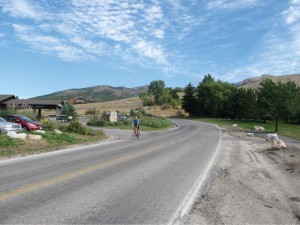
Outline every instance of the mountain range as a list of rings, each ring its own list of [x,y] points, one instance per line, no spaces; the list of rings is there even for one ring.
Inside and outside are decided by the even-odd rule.
[[[257,89],[260,85],[259,83],[264,79],[270,79],[274,81],[275,82],[279,81],[286,82],[290,80],[290,81],[294,81],[299,88],[300,86],[300,74],[295,74],[278,76],[263,74],[265,75],[263,75],[259,77],[254,77],[246,79],[237,83],[236,86],[239,87]]]
[[[57,100],[67,100],[75,98],[82,97],[87,103],[100,102],[104,102],[123,99],[128,98],[135,97],[139,96],[139,93],[143,91],[147,92],[149,86],[147,85],[142,86],[133,88],[119,87],[113,87],[105,85],[101,85],[95,86],[85,88],[77,89],[72,89],[60,91],[45,95],[32,98],[31,99]],[[287,82],[288,80],[295,81],[296,85],[300,88],[300,74],[294,74],[290,75],[279,76],[267,75],[263,75],[259,77],[254,77],[243,80],[234,85],[238,87],[257,89],[259,86],[260,81],[267,78],[271,79],[275,82],[279,80],[283,82]]]
[[[39,96],[30,99],[51,100],[69,100],[71,99],[80,97],[84,99],[87,103],[100,102],[104,102],[122,99],[134,97],[138,96],[140,92],[144,91],[148,91],[148,85],[133,88],[119,87],[113,87],[105,85],[101,85],[97,86],[94,86],[85,88],[77,89],[70,89],[52,93],[47,95]]]

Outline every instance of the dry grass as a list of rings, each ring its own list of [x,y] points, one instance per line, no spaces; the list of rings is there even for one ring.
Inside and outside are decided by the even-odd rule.
[[[134,98],[129,98],[125,99],[112,101],[106,102],[91,103],[83,104],[79,104],[75,105],[76,112],[80,115],[83,115],[86,111],[90,109],[102,112],[107,110],[110,111],[117,111],[129,113],[132,107],[134,109],[141,108],[142,106],[142,104],[139,98],[137,97],[132,97]]]
[[[274,81],[272,82],[276,82],[280,80],[285,83],[286,82],[290,81],[295,81],[296,85],[300,87],[300,76],[299,74],[295,74],[293,75],[277,76],[267,77],[272,80]],[[257,89],[260,85],[259,83],[263,80],[263,79],[263,78],[254,82],[243,85],[240,87],[247,88]]]
[[[182,111],[180,107],[180,106],[175,109],[168,109],[162,110],[161,106],[143,106],[141,100],[137,97],[132,97],[134,98],[129,98],[121,100],[112,101],[106,102],[91,103],[85,104],[81,104],[75,105],[76,112],[80,115],[84,115],[87,110],[94,110],[101,113],[106,110],[111,111],[118,111],[127,114],[129,114],[131,109],[133,109],[137,111],[143,108],[146,112],[146,113],[151,114],[155,116],[166,117],[177,116],[175,115],[179,112],[184,113],[183,109]]]

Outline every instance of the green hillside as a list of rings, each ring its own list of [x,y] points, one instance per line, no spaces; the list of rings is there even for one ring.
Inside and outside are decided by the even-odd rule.
[[[118,87],[114,87],[103,85],[99,85],[101,86],[96,86],[79,89],[71,89],[52,93],[47,95],[39,96],[30,99],[58,100],[67,100],[78,97],[81,97],[85,99],[87,103],[99,102],[103,102],[116,100],[134,97],[138,96],[140,92],[148,90],[148,86],[143,86],[134,88]]]

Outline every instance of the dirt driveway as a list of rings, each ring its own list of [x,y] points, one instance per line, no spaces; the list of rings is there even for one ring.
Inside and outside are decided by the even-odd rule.
[[[287,148],[276,151],[270,149],[270,143],[266,142],[264,138],[256,137],[248,137],[242,132],[232,132],[226,131],[224,134],[224,140],[223,147],[213,171],[213,175],[203,195],[200,196],[189,215],[185,218],[182,224],[288,224],[300,224],[300,147],[287,143]]]

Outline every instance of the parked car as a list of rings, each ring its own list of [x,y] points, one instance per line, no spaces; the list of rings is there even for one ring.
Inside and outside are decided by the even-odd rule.
[[[21,125],[17,123],[8,122],[4,119],[0,117],[0,133],[5,133],[14,131],[15,132],[22,132],[23,130]]]
[[[21,125],[24,131],[30,131],[41,130],[43,129],[42,124],[36,121],[34,121],[27,117],[22,115],[6,115],[1,117],[7,121],[17,123]]]

